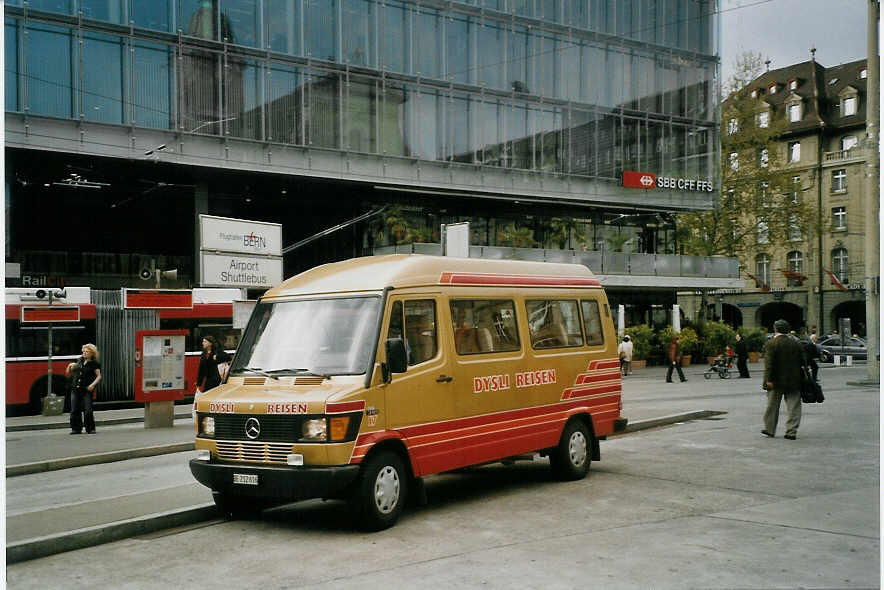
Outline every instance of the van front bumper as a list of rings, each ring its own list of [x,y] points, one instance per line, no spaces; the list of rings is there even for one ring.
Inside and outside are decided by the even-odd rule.
[[[190,470],[197,481],[215,491],[243,496],[256,497],[293,501],[315,498],[327,498],[340,497],[347,488],[356,478],[359,472],[359,465],[351,465],[320,467],[276,467],[219,463],[194,459],[190,460]],[[234,483],[234,474],[239,475],[237,479],[254,481],[253,477],[242,476],[257,476],[257,484]]]

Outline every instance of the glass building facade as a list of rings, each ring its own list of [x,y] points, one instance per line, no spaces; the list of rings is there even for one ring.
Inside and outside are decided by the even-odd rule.
[[[6,112],[349,152],[524,171],[616,183],[623,170],[647,170],[661,176],[706,179],[718,178],[718,0],[477,0],[473,2],[369,0],[7,0],[5,26]]]

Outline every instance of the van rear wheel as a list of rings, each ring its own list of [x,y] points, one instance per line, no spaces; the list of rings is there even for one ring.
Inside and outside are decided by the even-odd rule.
[[[550,464],[554,474],[560,479],[568,481],[581,479],[585,477],[589,470],[591,461],[591,437],[585,424],[580,420],[575,419],[568,422],[563,431],[558,445],[550,453]]]
[[[402,458],[396,453],[389,451],[383,451],[371,456],[363,466],[361,474],[352,493],[350,501],[352,511],[360,528],[367,531],[379,531],[390,527],[398,520],[406,500],[408,489],[408,478]]]

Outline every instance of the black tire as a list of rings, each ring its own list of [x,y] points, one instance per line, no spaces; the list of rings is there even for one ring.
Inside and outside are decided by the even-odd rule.
[[[704,371],[704,378],[708,380],[709,379],[711,379],[712,374],[710,371],[706,371],[705,373]]]
[[[390,451],[381,451],[369,457],[362,467],[360,475],[352,492],[350,500],[351,510],[359,528],[368,531],[379,531],[390,527],[397,522],[407,499],[409,477],[400,454]]]
[[[559,444],[550,451],[550,465],[555,476],[561,480],[568,481],[583,479],[589,471],[592,454],[592,443],[590,434],[586,426],[581,420],[573,419],[568,422],[563,430]]]
[[[259,499],[214,491],[212,493],[213,500],[221,513],[226,517],[237,519],[245,519],[258,517],[263,509],[267,507],[267,503]]]

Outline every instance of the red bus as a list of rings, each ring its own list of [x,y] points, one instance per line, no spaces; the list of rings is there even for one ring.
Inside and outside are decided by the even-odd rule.
[[[134,339],[136,329],[187,329],[185,384],[190,395],[195,391],[202,337],[212,334],[225,349],[232,351],[238,346],[241,330],[233,328],[233,301],[242,298],[240,289],[192,289],[193,307],[186,309],[122,310],[122,292],[97,290],[86,287],[66,287],[66,298],[53,301],[53,307],[78,308],[78,320],[52,324],[52,392],[58,395],[66,395],[68,384],[64,374],[66,365],[77,360],[83,343],[95,343],[99,348],[103,379],[98,388],[97,402],[134,402]],[[8,412],[40,413],[43,398],[47,393],[49,324],[43,321],[39,314],[34,318],[23,316],[23,309],[48,305],[46,300],[36,300],[34,288],[6,288],[6,403]]]

